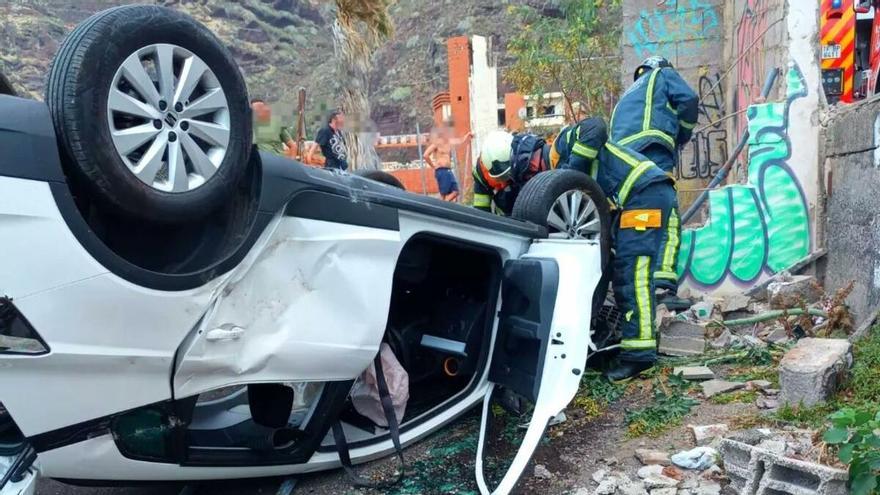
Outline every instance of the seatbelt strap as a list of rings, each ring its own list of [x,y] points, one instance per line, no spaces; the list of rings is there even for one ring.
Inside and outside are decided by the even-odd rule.
[[[384,414],[388,423],[389,433],[399,461],[400,467],[397,475],[394,479],[388,480],[373,481],[364,478],[358,474],[352,465],[348,446],[341,421],[334,422],[332,429],[340,461],[352,484],[357,487],[374,488],[387,488],[393,486],[402,481],[405,475],[405,462],[399,436],[399,426],[382,366],[380,353],[375,357],[374,364],[376,368],[377,386]]]

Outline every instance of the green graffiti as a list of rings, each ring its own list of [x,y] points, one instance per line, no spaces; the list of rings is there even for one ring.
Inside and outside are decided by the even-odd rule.
[[[680,279],[687,278],[700,286],[711,287],[729,281],[745,285],[754,282],[764,273],[776,273],[790,267],[810,253],[810,230],[809,215],[803,191],[788,163],[791,153],[791,144],[788,132],[789,109],[794,100],[808,95],[803,76],[797,64],[791,62],[786,77],[786,99],[782,102],[751,105],[747,111],[750,136],[748,153],[749,163],[747,184],[727,186],[709,193],[709,219],[705,225],[696,229],[686,229],[683,233],[678,267]]]

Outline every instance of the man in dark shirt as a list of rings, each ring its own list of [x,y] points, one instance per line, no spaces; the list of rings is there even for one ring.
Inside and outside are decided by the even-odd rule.
[[[316,137],[316,143],[310,147],[305,157],[307,163],[311,162],[316,147],[320,145],[321,151],[325,158],[325,162],[324,167],[330,169],[346,170],[348,168],[347,157],[347,151],[342,132],[344,125],[344,115],[342,111],[338,110],[334,110],[329,116],[327,125],[319,130]]]

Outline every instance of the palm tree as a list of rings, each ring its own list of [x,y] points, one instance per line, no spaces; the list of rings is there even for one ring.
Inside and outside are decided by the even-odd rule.
[[[335,0],[337,8],[337,17],[333,25],[334,49],[342,83],[342,110],[352,118],[355,131],[347,133],[349,160],[354,169],[374,169],[379,167],[379,159],[374,146],[375,130],[367,128],[366,123],[370,121],[370,106],[368,98],[368,84],[373,54],[383,40],[387,39],[393,32],[393,28],[388,9],[394,0]]]

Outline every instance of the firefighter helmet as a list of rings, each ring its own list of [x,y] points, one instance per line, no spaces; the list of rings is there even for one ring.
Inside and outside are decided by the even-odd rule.
[[[502,131],[492,131],[487,135],[483,144],[480,156],[480,164],[492,179],[501,180],[507,179],[511,173],[512,142],[514,137],[509,133]]]
[[[656,56],[651,56],[643,61],[636,69],[634,75],[634,81],[639,79],[644,73],[654,69],[667,67],[672,68],[672,64],[666,59],[664,57]]]

